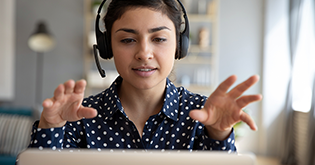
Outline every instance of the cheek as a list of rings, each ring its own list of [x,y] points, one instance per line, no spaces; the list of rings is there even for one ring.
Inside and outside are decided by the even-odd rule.
[[[114,54],[114,58],[113,58],[116,70],[118,73],[118,74],[122,76],[125,75],[128,70],[127,65],[126,66],[127,62],[124,57],[123,59],[121,56],[115,56]]]
[[[167,56],[166,58],[170,59],[174,62],[176,52],[177,46],[175,42],[174,44],[172,44],[166,49],[164,49],[164,53],[168,55]]]
[[[163,65],[162,69],[163,67],[166,70],[172,70],[174,64],[175,58],[175,48],[170,48],[172,47],[165,49],[161,49],[159,53],[160,54],[160,58],[156,58],[160,60],[159,61],[160,65]]]
[[[111,43],[113,55],[114,57],[120,54],[121,50],[122,49],[117,49],[120,47],[116,44],[118,43],[112,42],[111,41],[112,45]]]
[[[126,49],[124,49],[120,48],[120,46],[116,44],[113,43],[112,45],[112,49],[114,60],[115,58],[115,64],[117,60],[117,64],[127,61],[129,56],[130,56],[130,51],[129,51]]]
[[[125,54],[129,52],[125,52],[124,49],[119,49],[115,48],[114,44],[112,47],[113,49],[112,48],[113,54],[113,58],[117,72],[121,74],[120,72],[127,69],[124,68],[128,65],[123,65],[129,63],[127,58],[125,57],[128,57],[128,54]]]

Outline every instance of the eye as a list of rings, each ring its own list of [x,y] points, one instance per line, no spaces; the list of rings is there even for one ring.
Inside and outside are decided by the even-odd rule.
[[[119,42],[127,44],[130,43],[135,42],[135,40],[130,38],[126,38],[128,39],[124,39]]]
[[[167,39],[163,38],[154,38],[153,40],[154,42],[158,42],[158,43],[167,41]]]

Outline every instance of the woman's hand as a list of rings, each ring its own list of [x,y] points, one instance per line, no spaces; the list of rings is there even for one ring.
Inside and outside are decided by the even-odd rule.
[[[79,120],[83,118],[92,118],[97,115],[97,111],[92,108],[84,107],[81,105],[84,95],[85,88],[86,84],[86,80],[82,80],[75,82],[73,80],[69,80],[63,84],[61,84],[55,89],[54,93],[54,97],[44,100],[42,104],[43,108],[43,111],[41,115],[40,120],[38,127],[41,128],[49,128],[60,127],[64,126],[67,121],[75,121]]]
[[[218,86],[218,87],[210,96],[207,100],[204,106],[201,110],[192,110],[190,113],[190,117],[203,123],[207,129],[209,136],[214,139],[218,140],[222,140],[226,139],[229,135],[234,124],[241,121],[247,123],[252,130],[256,130],[257,128],[252,118],[246,113],[242,109],[252,102],[258,101],[262,99],[262,95],[249,95],[241,96],[245,91],[253,85],[259,80],[259,76],[256,75],[251,77],[234,88],[228,92],[228,90],[233,84],[236,80],[236,76],[234,75],[228,78]]]

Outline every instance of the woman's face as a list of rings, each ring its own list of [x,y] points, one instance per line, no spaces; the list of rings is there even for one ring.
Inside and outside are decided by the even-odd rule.
[[[165,88],[165,84],[166,78],[170,73],[173,67],[176,48],[176,38],[175,27],[172,21],[164,14],[158,11],[154,11],[148,8],[131,8],[124,13],[121,18],[115,21],[112,27],[111,36],[111,40],[114,59],[117,71],[123,78],[123,84],[139,89],[150,89],[157,86]]]

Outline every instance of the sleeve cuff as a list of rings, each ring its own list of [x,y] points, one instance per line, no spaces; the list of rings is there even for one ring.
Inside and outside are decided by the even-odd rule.
[[[205,131],[205,133],[202,137],[202,138],[204,142],[204,150],[216,150],[223,151],[234,152],[236,151],[235,142],[234,128],[233,128],[229,136],[229,137],[222,141],[218,140],[211,139],[207,134]]]
[[[45,148],[49,148],[53,149],[62,148],[64,134],[65,130],[65,126],[59,128],[55,128],[45,129],[38,128],[38,125],[39,121],[36,121],[33,125],[31,137],[31,141],[29,147],[42,149]]]

